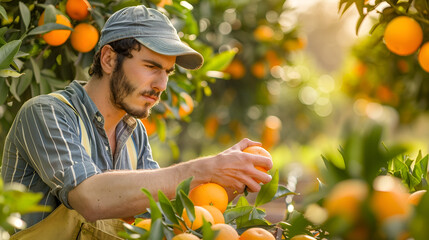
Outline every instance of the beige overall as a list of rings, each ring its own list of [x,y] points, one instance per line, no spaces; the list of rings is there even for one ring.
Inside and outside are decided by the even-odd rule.
[[[77,239],[82,240],[112,240],[123,239],[117,236],[117,232],[125,230],[123,225],[124,221],[117,219],[112,219],[100,220],[93,222],[86,221],[77,211],[69,209],[62,204],[47,217],[38,223],[11,236],[11,240],[63,240],[73,240]],[[89,143],[88,135],[82,120],[76,110],[61,94],[51,93],[51,95],[61,100],[73,109],[79,118],[80,126],[82,133],[82,139],[81,141],[89,155],[91,154]],[[129,157],[132,163],[133,168],[136,169],[137,163],[137,155],[135,147],[131,137],[127,140],[127,146]]]

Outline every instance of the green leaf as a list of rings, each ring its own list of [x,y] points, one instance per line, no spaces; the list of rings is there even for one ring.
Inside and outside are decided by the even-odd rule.
[[[163,231],[162,219],[160,218],[155,219],[157,220],[153,220],[153,217],[152,219],[150,231],[150,234],[148,239],[158,240],[162,240],[164,236]]]
[[[188,197],[186,193],[182,190],[180,190],[179,197],[182,204],[186,210],[189,219],[192,223],[195,219],[195,210],[194,205],[190,199]],[[181,213],[180,213],[178,214],[183,214]]]
[[[6,83],[6,79],[0,77],[0,105],[3,105],[5,102],[8,96],[8,94],[9,90],[7,85]]]
[[[39,66],[34,59],[35,58],[30,57],[30,61],[33,68],[34,77],[35,77],[37,83],[40,83],[41,81],[41,75]]]
[[[1,69],[0,72],[0,77],[10,77],[17,78],[24,74],[25,73],[20,73],[14,70],[10,69]]]
[[[150,202],[150,210],[152,222],[154,222],[158,219],[162,218],[162,214],[160,209],[159,209],[157,204],[150,192],[147,189],[143,188],[141,190],[148,198]]]
[[[30,37],[30,35],[34,35],[43,34],[49,32],[53,30],[73,30],[73,29],[65,25],[54,23],[46,23],[31,30],[28,34]]]
[[[50,23],[55,23],[56,21],[56,10],[54,5],[50,4],[45,6],[44,17],[43,23],[44,25]]]
[[[0,69],[4,69],[9,67],[9,66],[13,60],[13,59],[18,52],[22,42],[21,40],[14,40],[12,41],[7,43],[0,48]]]
[[[272,179],[269,183],[262,185],[261,189],[258,194],[255,201],[255,207],[262,205],[271,201],[274,197],[276,193],[278,188],[279,174],[278,169],[277,169]]]
[[[0,14],[2,18],[7,20],[8,18],[7,13],[5,9],[1,4],[0,6]]]
[[[212,225],[203,218],[203,224],[202,228],[203,238],[201,239],[206,240],[214,240],[218,234],[218,231],[216,231],[212,230],[211,226]]]
[[[189,194],[190,188],[190,184],[193,178],[194,177],[189,177],[191,178],[186,179],[180,183],[178,185],[176,188],[176,194],[175,199],[176,197],[175,204],[175,209],[178,214],[182,214],[184,206],[183,205],[180,199],[180,192],[182,191],[186,193],[187,194]]]
[[[20,1],[19,3],[19,7],[23,23],[24,23],[25,30],[27,32],[30,21],[31,16],[30,12],[28,8],[25,4]]]
[[[287,188],[287,187],[282,185],[278,185],[277,191],[276,192],[272,200],[270,201],[272,201],[279,198],[289,195],[297,195],[297,193],[293,192],[288,189]],[[320,181],[319,183],[319,190],[320,188]]]
[[[158,193],[158,200],[162,211],[167,220],[168,220],[174,224],[179,224],[175,214],[174,209],[170,201],[161,190]]]
[[[250,213],[254,208],[253,206],[239,206],[241,207],[236,207],[228,209],[224,212],[225,223],[230,223],[234,220],[238,218],[246,215]]]
[[[17,87],[19,79],[15,78],[13,78],[11,83],[10,88],[9,88],[12,95],[13,95],[16,100],[20,102],[21,100],[18,94],[17,93]]]
[[[237,52],[237,50],[228,50],[230,51],[225,51],[219,54],[218,54],[212,58],[206,63],[203,66],[199,71],[203,72],[214,71],[223,71],[230,63],[233,59]]]

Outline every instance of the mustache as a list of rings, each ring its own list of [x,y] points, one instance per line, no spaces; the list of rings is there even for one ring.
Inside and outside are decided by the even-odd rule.
[[[160,96],[162,92],[158,91],[156,91],[152,89],[153,90],[147,90],[140,93],[142,95],[146,96],[155,97],[159,99]]]

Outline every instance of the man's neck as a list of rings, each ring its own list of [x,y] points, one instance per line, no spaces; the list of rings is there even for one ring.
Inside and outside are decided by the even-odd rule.
[[[110,88],[108,79],[97,79],[91,78],[88,82],[84,87],[84,88],[89,96],[95,104],[98,109],[103,116],[105,121],[104,126],[107,135],[110,136],[114,133],[117,125],[121,119],[125,116],[126,112],[115,107],[112,103],[110,97]]]

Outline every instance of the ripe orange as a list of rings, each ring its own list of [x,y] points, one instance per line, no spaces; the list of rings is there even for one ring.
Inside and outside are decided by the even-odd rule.
[[[290,39],[286,40],[283,44],[283,48],[287,51],[295,51],[299,50],[304,49],[307,43],[307,39],[304,37],[299,37],[295,39]]]
[[[275,240],[273,234],[262,228],[257,227],[253,227],[248,229],[242,233],[239,239],[242,240]]]
[[[364,181],[356,179],[348,179],[350,180],[345,180],[336,184],[331,191],[326,197],[324,202],[324,206],[327,210],[330,216],[340,216],[350,221],[353,221],[357,219],[360,213],[360,207],[364,200],[367,198],[369,190],[367,185]]]
[[[317,239],[313,237],[308,235],[297,235],[293,237],[292,236],[291,240],[315,240]]]
[[[272,39],[274,35],[274,32],[272,28],[266,25],[260,25],[254,30],[253,34],[256,40],[261,41],[268,41]]]
[[[46,33],[42,35],[42,37],[45,41],[48,44],[52,46],[57,46],[61,45],[66,42],[69,37],[71,33],[71,30],[53,30],[51,31]],[[72,28],[72,26],[69,20],[66,16],[57,13],[56,18],[56,22],[57,24],[61,24],[69,27]],[[43,12],[38,22],[39,27],[40,26],[44,24],[44,12]]]
[[[74,29],[74,30],[71,35],[71,44],[74,49],[79,52],[83,52],[83,53],[91,51],[96,45],[98,41],[99,37],[99,34],[97,29],[93,26],[89,24],[85,23],[79,23]]]
[[[174,4],[172,2],[172,0],[159,0],[161,1],[156,4],[158,7],[164,7],[166,5],[170,5]]]
[[[423,196],[427,191],[428,190],[418,190],[420,191],[416,191],[412,193],[408,196],[408,203],[416,206],[418,205],[420,201]]]
[[[253,64],[251,68],[251,71],[254,76],[258,78],[264,78],[266,74],[265,64],[261,61],[258,61]]]
[[[277,116],[271,115],[272,116],[268,116],[265,120],[261,138],[261,142],[264,149],[270,149],[277,144],[280,139],[280,132],[282,125],[281,121]]]
[[[172,240],[199,240],[201,239],[196,236],[192,234],[188,233],[182,233],[180,234],[179,234],[173,237]]]
[[[156,124],[154,120],[147,118],[143,118],[145,119],[140,119],[143,124],[144,125],[148,136],[150,136],[156,132]]]
[[[269,64],[270,68],[273,68],[274,66],[278,66],[282,64],[282,60],[278,57],[276,52],[274,50],[270,50],[265,53],[265,57],[267,61]]]
[[[259,155],[271,158],[271,156],[269,152],[262,147],[258,146],[250,146],[243,150],[243,152],[251,153],[252,154]],[[266,169],[260,166],[255,166],[255,168],[266,173],[268,172],[268,169]]]
[[[245,67],[241,61],[237,59],[234,59],[228,66],[224,71],[225,72],[230,74],[232,79],[239,79],[245,76],[246,71]]]
[[[211,116],[207,117],[204,125],[205,135],[211,139],[214,138],[217,132],[219,125],[219,118],[215,116]]]
[[[194,107],[194,103],[192,98],[189,94],[185,92],[181,92],[180,95],[185,101],[183,104],[183,101],[180,105],[179,110],[179,116],[183,118],[183,117],[187,116],[191,113],[192,113]]]
[[[215,183],[208,183],[204,184],[201,184],[192,189],[189,193],[189,197],[193,204],[197,206],[201,206],[208,205],[213,206],[219,209],[222,213],[226,210],[228,203],[228,195],[225,189],[221,186]]]
[[[91,9],[91,7],[90,3],[86,0],[68,0],[66,4],[66,12],[72,19],[77,20],[81,20],[85,19],[88,15],[89,13],[89,9]]]
[[[214,224],[225,223],[224,215],[223,214],[219,209],[214,206],[206,205],[202,206],[200,207],[202,207],[208,211],[212,215],[214,222]]]
[[[136,224],[134,225],[136,226],[144,229],[148,231],[150,230],[151,226],[151,219],[144,219],[140,221]]]
[[[418,61],[420,65],[424,71],[429,72],[429,42],[427,42],[423,44],[423,45],[420,49],[418,56]]]
[[[239,235],[235,229],[230,225],[222,223],[218,223],[220,224],[215,224],[211,226],[211,229],[214,230],[219,231],[218,235],[217,236],[214,240],[238,240],[240,236]]]
[[[209,222],[212,224],[214,224],[214,220],[212,216],[209,211],[208,211],[204,208],[200,206],[194,206],[195,208],[195,219],[192,223],[190,220],[186,211],[186,209],[183,210],[182,216],[184,221],[186,225],[187,226],[193,230],[195,230],[199,228],[203,225],[203,218],[208,222]]]
[[[413,53],[418,49],[422,42],[423,38],[423,32],[421,27],[419,23],[412,18],[405,16],[399,16],[390,21],[387,26],[384,33],[384,40],[387,47],[390,51],[398,55],[404,56],[409,55]]]
[[[374,180],[373,185],[374,191],[372,195],[370,200],[370,204],[378,220],[382,222],[392,217],[405,218],[409,216],[411,208],[407,200],[409,195],[407,190],[403,185],[400,179],[390,176],[379,176]]]

